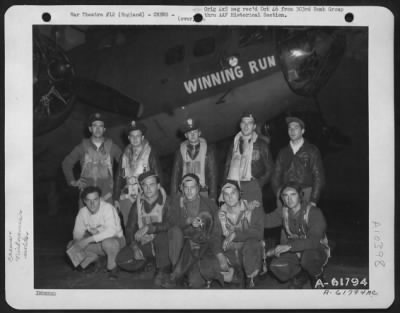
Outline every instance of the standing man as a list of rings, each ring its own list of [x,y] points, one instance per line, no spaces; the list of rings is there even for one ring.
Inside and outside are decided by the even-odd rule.
[[[176,286],[176,282],[182,278],[186,277],[190,288],[201,288],[205,286],[205,282],[200,273],[198,265],[199,261],[206,252],[210,250],[209,240],[214,222],[214,216],[218,209],[215,202],[200,194],[200,182],[197,175],[189,173],[182,178],[181,183],[182,195],[176,195],[171,202],[170,219],[172,227],[168,230],[169,238],[169,243],[170,259],[174,268],[169,280],[162,286],[169,288]]]
[[[168,228],[169,230],[168,213],[169,209],[167,201],[167,196],[164,190],[160,185],[159,178],[154,171],[149,171],[141,174],[138,178],[139,183],[143,191],[143,195],[139,194],[130,211],[127,224],[126,233],[127,246],[119,254],[117,258],[117,262],[120,267],[127,271],[134,271],[138,270],[136,264],[141,261],[146,261],[150,258],[155,257],[156,267],[156,274],[154,280],[154,285],[160,287],[170,272],[170,264],[168,248]]]
[[[81,192],[87,186],[97,186],[101,189],[103,200],[113,204],[113,161],[118,162],[121,155],[121,149],[108,138],[103,137],[106,130],[105,125],[105,121],[103,117],[100,113],[94,113],[89,118],[88,129],[92,136],[88,139],[83,139],[81,143],[74,148],[70,154],[66,156],[62,163],[63,172],[69,185],[79,188]],[[73,173],[73,167],[80,160],[81,170],[80,177],[76,180]],[[78,205],[82,206],[81,200]]]
[[[282,186],[290,181],[299,183],[302,187],[303,197],[305,201],[309,202],[315,206],[319,199],[321,191],[325,183],[325,178],[323,166],[320,153],[317,147],[307,142],[303,137],[305,130],[305,124],[299,117],[287,117],[286,120],[288,127],[288,132],[290,140],[289,145],[283,148],[278,155],[275,164],[275,170],[272,177],[272,187],[278,199],[278,207],[282,205],[279,199],[279,196]]]
[[[211,247],[213,254],[213,258],[200,261],[200,269],[207,281],[215,279],[220,280],[219,276],[223,275],[223,281],[228,282],[236,281],[242,283],[243,281],[243,270],[246,276],[246,288],[255,288],[254,279],[259,273],[262,267],[263,249],[262,241],[264,233],[264,214],[263,209],[259,202],[255,201],[249,202],[240,198],[240,189],[236,181],[227,181],[222,188],[221,193],[221,197],[224,203],[218,212],[212,235]]]
[[[282,225],[281,237],[280,244],[267,252],[267,256],[275,256],[270,265],[270,269],[279,280],[283,282],[290,280],[289,288],[302,288],[310,278],[312,288],[324,286],[322,282],[317,280],[322,279],[323,268],[327,264],[330,252],[326,235],[326,221],[320,209],[309,203],[302,201],[302,189],[301,185],[295,182],[290,182],[281,187],[281,196],[284,206],[278,208],[271,213],[265,215],[264,224],[266,228],[276,227]]]
[[[80,268],[84,269],[93,262],[97,262],[100,256],[107,256],[107,269],[109,273],[109,279],[118,279],[118,269],[116,263],[116,257],[118,253],[125,245],[125,240],[120,223],[119,217],[114,207],[101,199],[102,192],[99,187],[94,186],[90,186],[84,188],[81,194],[82,200],[86,205],[80,209],[76,218],[73,233],[73,240],[68,244],[68,248],[75,244],[85,251],[85,257],[80,264]]]
[[[128,128],[128,137],[130,144],[125,149],[123,153],[119,164],[114,191],[114,201],[115,207],[119,209],[122,215],[124,224],[126,226],[131,206],[136,199],[139,191],[138,176],[144,172],[153,170],[161,180],[161,168],[158,159],[149,143],[145,138],[146,126],[139,122],[132,121]]]
[[[269,180],[273,170],[273,160],[268,145],[265,140],[260,139],[256,132],[256,121],[252,113],[244,113],[241,118],[240,127],[241,131],[235,136],[234,141],[229,150],[225,166],[225,177],[230,180],[237,181],[243,193],[242,198],[249,201],[256,200],[262,203],[262,188]]]
[[[174,162],[171,181],[171,195],[177,194],[179,191],[179,184],[183,176],[189,173],[196,174],[200,180],[200,194],[206,196],[210,199],[215,201],[217,196],[217,178],[218,176],[215,157],[215,152],[213,147],[207,144],[207,141],[201,137],[201,131],[198,122],[190,117],[184,124],[182,130],[187,140],[181,143],[180,148],[175,154]]]

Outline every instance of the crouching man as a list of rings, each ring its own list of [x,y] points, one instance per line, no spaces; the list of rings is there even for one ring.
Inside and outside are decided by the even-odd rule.
[[[205,286],[205,281],[200,272],[198,262],[210,249],[209,243],[213,224],[213,218],[218,209],[214,201],[204,196],[200,195],[201,186],[199,177],[195,174],[188,173],[181,180],[180,188],[183,194],[172,198],[170,222],[173,226],[169,230],[169,252],[171,261],[174,267],[173,271],[169,278],[163,286],[167,288],[175,287],[177,282],[187,278],[187,283],[190,288],[201,288]]]
[[[258,201],[249,202],[241,199],[240,193],[240,189],[237,183],[233,181],[229,181],[222,187],[220,200],[224,202],[217,214],[216,222],[214,227],[212,239],[212,248],[214,261],[201,262],[201,269],[207,280],[221,280],[218,276],[222,275],[224,282],[244,283],[243,272],[246,276],[246,288],[255,288],[254,280],[262,268],[263,248],[262,242],[264,230],[263,209]]]
[[[87,268],[91,263],[98,262],[100,256],[107,256],[107,269],[110,279],[118,279],[118,268],[116,264],[116,257],[118,253],[125,245],[125,241],[118,214],[113,206],[105,201],[101,200],[102,193],[100,188],[95,186],[84,187],[81,196],[82,200],[85,206],[80,209],[76,218],[73,233],[73,240],[68,244],[68,248],[77,245],[83,250],[85,256],[79,266],[83,269]]]
[[[301,185],[295,182],[290,182],[283,185],[280,196],[284,205],[271,213],[265,215],[264,223],[266,228],[276,227],[282,224],[281,240],[279,245],[267,252],[267,256],[275,256],[270,265],[271,272],[282,282],[290,281],[289,288],[297,289],[303,287],[310,279],[312,288],[319,287],[323,287],[322,278],[323,269],[327,262],[330,255],[330,251],[326,235],[326,221],[320,209],[307,202],[302,202],[302,189]]]
[[[168,254],[168,232],[169,225],[167,217],[168,215],[168,209],[167,196],[164,190],[160,185],[158,175],[153,171],[149,171],[139,175],[138,180],[142,190],[142,194],[139,193],[129,213],[126,231],[127,245],[118,255],[117,260],[118,265],[124,270],[134,272],[142,269],[149,259],[155,258],[156,268],[156,272],[154,280],[154,285],[159,288],[162,283],[168,276],[170,272],[170,262]]]

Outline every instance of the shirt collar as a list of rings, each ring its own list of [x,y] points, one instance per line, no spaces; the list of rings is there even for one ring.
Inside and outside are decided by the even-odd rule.
[[[99,149],[99,150],[104,146],[105,138],[103,138],[103,139],[100,146],[99,147],[98,149],[96,145],[93,141],[91,137],[89,140],[89,141],[92,146],[95,150]]]
[[[295,144],[291,141],[289,142],[292,149],[292,150],[297,151],[301,148],[300,147],[304,144],[304,138],[301,138],[301,140],[299,140],[299,142]]]

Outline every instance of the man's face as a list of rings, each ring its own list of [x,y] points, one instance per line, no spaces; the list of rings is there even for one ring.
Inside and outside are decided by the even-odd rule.
[[[251,135],[256,128],[256,124],[254,123],[254,119],[250,118],[242,118],[240,125],[242,135],[247,136]]]
[[[304,130],[298,122],[290,122],[288,126],[288,133],[291,141],[295,141],[301,139],[303,136]]]
[[[185,198],[190,201],[194,200],[198,195],[199,193],[199,187],[196,181],[192,180],[184,182],[184,183],[182,187]]]
[[[141,145],[142,145],[144,138],[143,134],[142,134],[141,130],[135,130],[130,132],[128,138],[132,146],[137,147]]]
[[[284,189],[282,193],[282,200],[287,207],[291,209],[295,208],[296,207],[300,204],[300,196],[295,188],[288,187]]]
[[[199,138],[201,134],[200,130],[198,129],[194,129],[196,130],[192,130],[185,133],[185,136],[188,140],[190,144],[194,145],[198,143],[199,143]]]
[[[97,192],[93,192],[86,195],[85,201],[84,201],[87,207],[92,214],[96,214],[99,209],[100,205],[100,197],[98,193]]]
[[[154,198],[158,193],[159,189],[159,183],[157,183],[157,181],[156,177],[152,176],[145,178],[141,183],[141,185],[145,198],[150,199]]]
[[[233,207],[237,205],[239,201],[239,192],[236,188],[230,187],[223,189],[223,198],[225,202],[228,206]]]
[[[106,129],[105,129],[103,121],[94,121],[90,127],[89,126],[89,130],[93,137],[98,138],[102,138]]]

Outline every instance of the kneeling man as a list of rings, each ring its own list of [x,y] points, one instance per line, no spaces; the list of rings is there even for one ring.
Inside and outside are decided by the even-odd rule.
[[[198,265],[200,260],[206,253],[210,251],[210,238],[213,225],[213,217],[218,209],[214,201],[200,194],[201,185],[199,177],[195,174],[190,173],[183,176],[180,186],[183,195],[175,196],[172,200],[170,221],[172,226],[169,230],[169,250],[171,262],[175,266],[169,280],[163,286],[168,288],[176,286],[176,282],[186,277],[189,288],[201,288],[205,286],[205,281],[201,275]]]
[[[212,248],[215,262],[202,262],[201,267],[203,271],[208,267],[210,269],[206,272],[211,276],[206,280],[217,278],[211,275],[217,273],[222,274],[224,282],[234,282],[243,283],[243,270],[246,276],[246,288],[255,288],[254,279],[259,273],[262,267],[263,249],[262,243],[264,231],[263,209],[259,202],[255,201],[249,202],[241,199],[240,189],[238,185],[235,181],[229,181],[222,186],[221,195],[221,199],[224,203],[218,212],[213,233]],[[211,268],[217,266],[216,270],[212,271]]]
[[[101,200],[102,193],[100,188],[96,186],[90,186],[83,189],[81,196],[83,203],[86,205],[80,209],[76,218],[73,233],[73,240],[67,245],[70,247],[77,244],[84,252],[85,257],[80,265],[83,270],[92,263],[98,261],[99,256],[107,256],[107,269],[109,273],[109,278],[114,279],[118,278],[118,270],[115,259],[118,253],[125,245],[125,241],[118,214],[113,206],[105,201]]]
[[[326,235],[326,222],[321,210],[308,202],[302,202],[302,186],[294,181],[284,184],[281,190],[281,198],[284,206],[275,210],[271,213],[265,215],[264,223],[266,228],[276,227],[282,224],[281,240],[279,245],[267,252],[267,256],[275,256],[270,265],[270,269],[277,278],[283,282],[290,280],[289,288],[302,288],[310,278],[312,288],[324,286],[319,280],[330,255],[330,251]]]
[[[142,194],[139,193],[129,213],[126,231],[127,243],[127,247],[118,254],[117,261],[118,265],[124,270],[134,272],[143,267],[140,264],[144,265],[149,258],[155,258],[156,268],[156,274],[154,280],[155,286],[159,287],[168,276],[170,269],[170,262],[168,254],[168,236],[167,232],[169,227],[168,218],[168,209],[167,196],[160,184],[158,175],[153,171],[149,171],[139,175],[138,180],[142,190]]]

